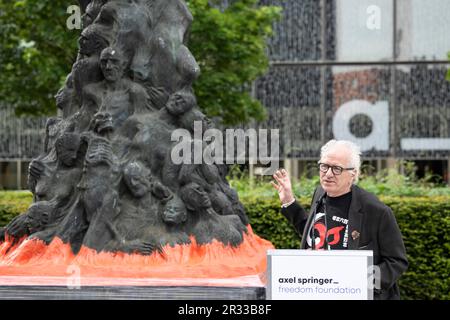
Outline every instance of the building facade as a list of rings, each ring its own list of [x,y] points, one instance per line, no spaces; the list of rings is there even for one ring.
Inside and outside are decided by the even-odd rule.
[[[364,159],[378,170],[387,167],[392,167],[400,159],[416,162],[420,177],[427,169],[449,181],[450,133],[450,82],[445,79],[449,66],[446,54],[450,51],[450,38],[445,36],[450,27],[450,20],[446,15],[450,7],[450,2],[445,0],[284,0],[265,0],[261,3],[283,6],[283,18],[275,27],[276,36],[268,43],[271,67],[268,73],[255,83],[255,95],[269,109],[269,117],[265,125],[271,128],[280,128],[282,154],[295,174],[301,173],[305,161],[318,159],[320,145],[333,138],[352,140],[362,148]]]

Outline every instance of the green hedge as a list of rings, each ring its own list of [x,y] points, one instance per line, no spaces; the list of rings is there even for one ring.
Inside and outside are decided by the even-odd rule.
[[[410,265],[407,271],[400,280],[400,286],[403,299],[450,299],[450,279],[449,275],[450,267],[450,197],[446,196],[426,197],[408,197],[388,196],[379,198],[393,209],[402,232],[406,247]],[[278,199],[272,196],[251,195],[247,194],[241,200],[245,206],[253,229],[256,233],[272,242],[276,248],[298,248],[300,244],[299,238],[292,227],[281,214]],[[0,192],[0,226],[6,224],[16,215],[25,211],[31,202],[31,194],[27,192]],[[310,197],[301,197],[300,202],[308,210]]]
[[[26,211],[31,203],[32,201],[32,195],[30,192],[22,191],[9,191],[5,192],[0,192],[0,227],[5,225],[11,221],[15,216]]]

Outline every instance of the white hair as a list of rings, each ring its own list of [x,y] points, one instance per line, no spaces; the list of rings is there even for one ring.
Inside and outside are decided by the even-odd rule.
[[[359,178],[360,173],[361,161],[361,151],[359,146],[354,143],[350,141],[344,140],[336,140],[334,139],[329,141],[324,145],[322,146],[320,154],[320,160],[333,150],[341,148],[346,148],[349,152],[349,156],[350,160],[349,167],[355,168],[355,175],[353,183],[357,183]]]

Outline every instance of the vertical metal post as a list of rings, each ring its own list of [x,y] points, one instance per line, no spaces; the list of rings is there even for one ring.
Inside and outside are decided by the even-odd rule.
[[[447,168],[446,175],[447,183],[450,187],[450,156],[447,161]]]
[[[382,162],[381,158],[377,158],[376,161],[376,172],[380,172],[382,169]]]
[[[292,182],[296,182],[300,179],[298,179],[299,175],[298,164],[299,162],[300,161],[295,158],[286,158],[284,163],[284,167],[288,172],[291,178]]]
[[[255,181],[255,175],[254,164],[249,161],[249,177],[250,187],[253,188]]]
[[[22,122],[20,118],[19,118],[15,120],[16,124],[17,144],[18,151],[17,149],[17,151],[16,170],[16,184],[15,188],[18,190],[21,190],[21,169],[22,149],[23,148],[22,141],[22,135],[23,131]]]
[[[17,190],[22,190],[22,178],[21,161],[19,158],[16,162],[16,167],[17,165],[16,172],[16,176],[17,174],[16,180],[16,184]]]
[[[397,152],[397,148],[399,145],[397,125],[397,110],[396,97],[397,93],[396,88],[397,75],[396,72],[397,50],[397,0],[392,0],[393,8],[393,14],[392,47],[392,58],[394,63],[390,67],[391,78],[390,91],[391,96],[390,99],[391,118],[390,125],[390,142],[392,143],[390,156],[395,161],[398,156]]]
[[[320,116],[322,120],[321,131],[321,138],[322,146],[326,142],[325,139],[326,132],[325,131],[327,118],[326,120],[326,81],[325,79],[326,75],[325,71],[327,67],[324,65],[320,65],[320,76],[321,82],[320,87]],[[321,60],[323,63],[326,59],[326,0],[320,0],[321,10]]]

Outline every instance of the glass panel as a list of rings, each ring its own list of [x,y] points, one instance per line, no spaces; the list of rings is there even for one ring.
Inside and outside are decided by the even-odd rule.
[[[336,61],[370,61],[391,60],[393,53],[393,0],[336,0],[336,27],[337,49]]]
[[[354,141],[360,146],[364,157],[372,157],[387,156],[392,148],[392,141],[390,134],[392,108],[390,104],[391,97],[390,93],[391,73],[389,67],[380,67],[340,66],[332,68],[331,95],[332,102],[327,104],[327,140],[334,138]]]
[[[269,48],[268,53],[271,61],[317,60],[321,58],[321,12],[320,1],[314,0],[261,0],[260,5],[273,5],[282,7],[282,18],[274,26],[274,35],[269,41]]]
[[[323,123],[321,119],[321,80],[320,73],[321,71],[319,67],[284,67],[276,66],[271,68],[267,75],[259,79],[256,84],[256,97],[266,106],[268,113],[268,118],[266,122],[262,124],[262,127],[269,128],[280,129],[280,153],[289,158],[293,157],[316,158],[322,142],[321,135],[321,127]]]
[[[450,30],[450,20],[449,16],[450,8],[450,1],[446,0],[397,0],[398,5],[397,16],[398,58],[401,60],[412,60],[416,59],[427,60],[447,60],[447,54],[450,50],[450,38],[447,31]]]
[[[396,73],[396,82],[397,134],[399,138],[399,147],[398,156],[413,158],[425,158],[430,157],[435,159],[448,157],[450,154],[450,82],[445,79],[448,67],[447,65],[413,65],[398,67]]]

